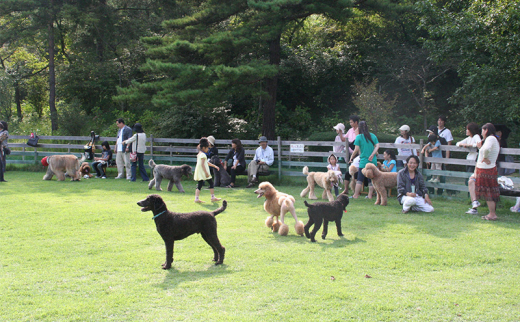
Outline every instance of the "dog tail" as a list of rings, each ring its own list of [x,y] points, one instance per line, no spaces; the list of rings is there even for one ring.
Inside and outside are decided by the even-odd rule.
[[[311,204],[310,204],[306,201],[304,201],[305,206],[309,208],[309,207],[313,207],[315,205]]]
[[[303,173],[304,175],[308,175],[309,173],[309,169],[306,165],[303,169]]]
[[[227,202],[228,201],[224,200],[223,199],[222,206],[216,210],[212,212],[214,216],[216,216],[224,211],[227,207]]]

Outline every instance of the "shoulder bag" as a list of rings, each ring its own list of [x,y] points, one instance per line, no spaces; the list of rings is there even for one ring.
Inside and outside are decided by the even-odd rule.
[[[129,158],[131,162],[136,162],[137,160],[137,150],[139,138],[138,140],[138,134],[136,134],[136,150],[131,152]]]

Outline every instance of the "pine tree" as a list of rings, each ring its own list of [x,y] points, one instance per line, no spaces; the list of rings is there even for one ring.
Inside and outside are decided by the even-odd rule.
[[[279,66],[282,54],[281,37],[291,22],[304,19],[315,14],[322,14],[338,20],[345,20],[352,16],[353,9],[357,4],[350,1],[272,0],[273,1],[211,0],[192,8],[192,13],[182,18],[165,21],[164,26],[170,30],[168,37],[147,38],[150,58],[142,69],[149,74],[146,82],[136,85],[134,89],[121,91],[120,99],[126,99],[148,97],[157,106],[168,108],[188,105],[199,108],[223,106],[233,98],[248,97],[261,98],[263,115],[262,133],[269,139],[275,139],[275,111],[277,95]],[[185,5],[192,3],[186,0]]]

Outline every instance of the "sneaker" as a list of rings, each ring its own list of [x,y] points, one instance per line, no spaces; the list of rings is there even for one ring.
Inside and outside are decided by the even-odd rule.
[[[475,200],[475,201],[472,202],[472,208],[475,209],[479,207],[481,205],[480,202]]]
[[[520,212],[519,209],[514,206],[510,208],[510,211],[513,212]]]
[[[104,179],[108,178],[105,176],[100,177],[103,179]]]
[[[213,202],[216,202],[221,200],[221,198],[218,198],[214,197],[216,198],[211,198],[212,203]]]
[[[478,213],[477,209],[473,208],[471,208],[465,213],[467,214],[478,215]]]
[[[101,178],[103,177],[98,175],[96,176],[94,177],[96,178]]]
[[[117,176],[117,177],[114,178],[116,179],[122,179],[125,177],[121,176]]]

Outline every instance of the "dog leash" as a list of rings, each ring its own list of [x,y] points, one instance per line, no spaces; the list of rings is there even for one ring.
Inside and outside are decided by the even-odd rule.
[[[166,212],[166,210],[154,216],[152,219],[154,219]]]

